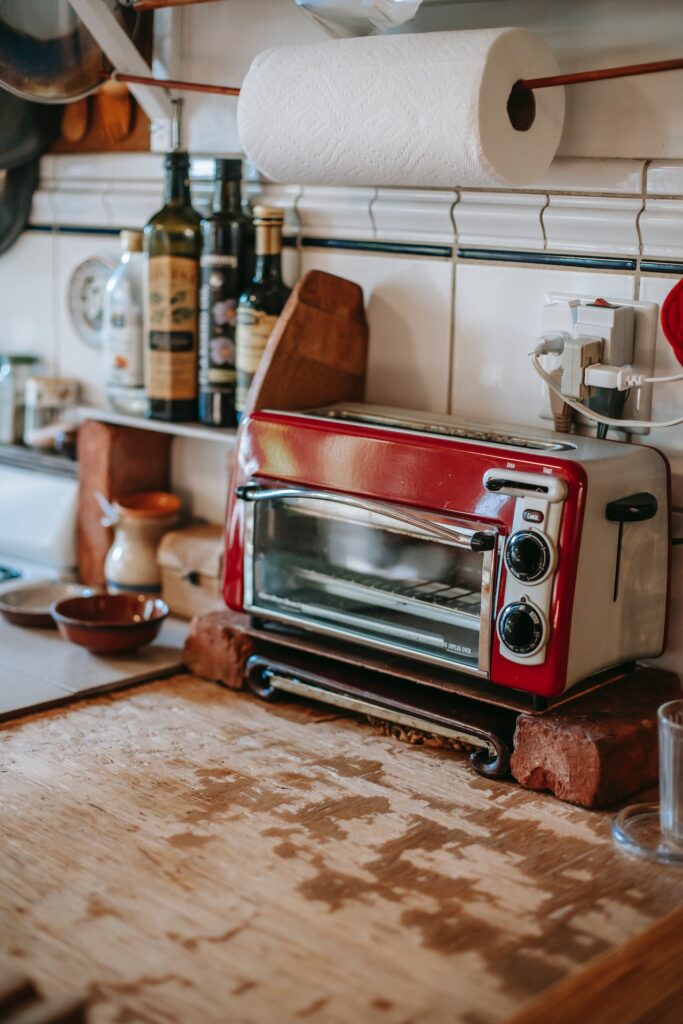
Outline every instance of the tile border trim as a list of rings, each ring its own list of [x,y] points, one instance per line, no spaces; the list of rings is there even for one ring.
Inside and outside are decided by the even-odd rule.
[[[387,241],[363,240],[302,236],[299,240],[301,248],[313,248],[336,249],[352,251],[361,251],[388,254],[401,254],[448,259],[453,257],[453,247],[448,245],[391,242]]]
[[[582,255],[563,255],[545,252],[464,248],[458,247],[457,254],[459,259],[496,262],[535,264],[546,266],[575,267],[590,269],[636,271],[637,259],[621,258],[597,257]]]
[[[683,262],[654,260],[650,259],[642,259],[640,263],[640,269],[642,273],[667,274],[675,275],[683,277]]]

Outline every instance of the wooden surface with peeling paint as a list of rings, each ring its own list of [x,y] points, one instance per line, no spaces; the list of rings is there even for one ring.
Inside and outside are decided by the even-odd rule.
[[[510,784],[479,779],[459,754],[401,745],[358,722],[300,704],[265,705],[187,675],[38,716],[0,729],[0,957],[35,980],[47,995],[89,993],[94,1024],[311,1021],[315,1024],[442,1024],[492,1024],[503,1021],[552,984],[634,935],[683,902],[683,875],[620,854],[611,843],[608,815],[580,810]]]

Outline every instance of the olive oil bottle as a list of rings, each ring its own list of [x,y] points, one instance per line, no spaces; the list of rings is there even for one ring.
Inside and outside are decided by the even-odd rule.
[[[197,419],[198,281],[200,246],[200,217],[191,204],[189,180],[189,155],[182,151],[173,151],[165,156],[166,181],[164,206],[153,216],[144,228],[145,281],[146,384],[149,398],[148,417],[172,421]]]
[[[255,246],[255,268],[252,283],[240,296],[237,312],[236,351],[236,409],[238,422],[245,407],[248,391],[275,323],[287,300],[291,291],[284,283],[281,276],[281,259],[283,211],[275,207],[258,205],[254,208]]]
[[[201,238],[199,308],[199,421],[205,424],[220,427],[235,426],[235,388],[236,384],[235,349],[236,314],[239,297],[251,278],[249,235],[251,226],[250,219],[243,214],[241,200],[241,179],[242,165],[240,159],[216,159],[215,164],[215,180],[211,211],[201,219]]]

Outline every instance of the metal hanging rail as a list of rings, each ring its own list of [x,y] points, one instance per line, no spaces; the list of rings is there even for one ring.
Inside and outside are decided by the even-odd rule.
[[[563,74],[532,79],[522,79],[517,82],[515,89],[532,90],[650,74],[683,69],[683,59],[671,59],[669,60]],[[113,80],[126,83],[171,89],[236,96],[240,94],[240,88],[235,86],[226,86],[170,79],[160,79],[114,71],[111,76]]]

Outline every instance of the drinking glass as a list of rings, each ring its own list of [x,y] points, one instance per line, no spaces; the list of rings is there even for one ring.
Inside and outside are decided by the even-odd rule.
[[[675,700],[662,705],[658,710],[659,768],[659,784],[660,804],[633,804],[619,812],[612,820],[612,830],[615,840],[628,852],[662,863],[683,865],[683,700]]]

